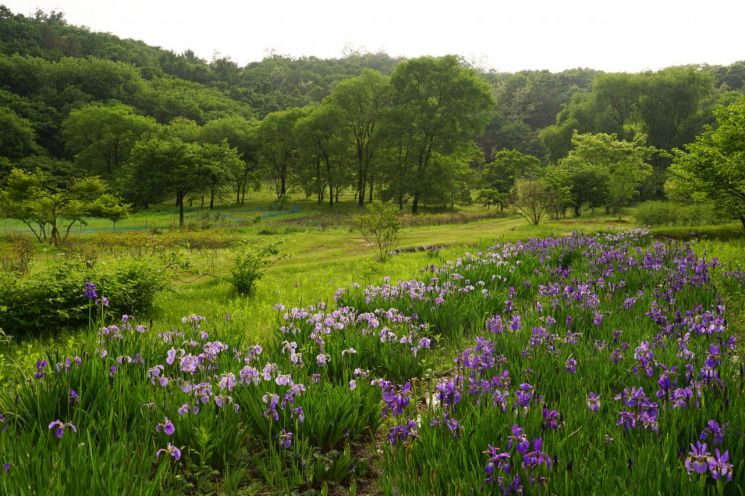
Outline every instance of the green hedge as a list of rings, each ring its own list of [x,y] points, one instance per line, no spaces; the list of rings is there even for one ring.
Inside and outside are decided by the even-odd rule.
[[[89,316],[89,301],[83,294],[83,286],[88,280],[98,286],[98,294],[107,297],[110,303],[107,311],[112,315],[132,314],[142,317],[151,310],[155,294],[164,287],[164,279],[160,270],[148,262],[134,259],[121,259],[114,266],[89,269],[82,262],[74,261],[60,262],[49,269],[22,279],[6,275],[0,277],[0,327],[6,334],[19,336],[57,331],[61,329],[81,327],[87,325]]]
[[[634,216],[639,223],[648,226],[687,226],[729,223],[731,219],[723,218],[721,213],[716,212],[712,206],[695,204],[689,205],[681,205],[666,201],[647,201],[637,205]]]

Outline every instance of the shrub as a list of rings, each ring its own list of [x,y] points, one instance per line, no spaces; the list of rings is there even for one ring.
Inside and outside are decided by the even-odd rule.
[[[114,266],[91,270],[81,260],[67,260],[57,263],[48,270],[23,279],[5,275],[0,277],[0,328],[12,335],[38,334],[48,330],[58,330],[85,326],[89,317],[89,300],[83,296],[83,286],[89,280],[98,286],[98,294],[107,297],[110,303],[108,311],[112,315],[131,314],[144,315],[151,310],[154,296],[164,285],[162,271],[146,260],[122,259]]]
[[[163,272],[152,263],[146,260],[128,259],[123,259],[114,266],[113,270],[101,274],[96,279],[100,281],[102,293],[108,297],[110,302],[110,312],[117,317],[126,313],[141,316],[148,314],[151,310],[156,293],[163,288],[164,284]]]
[[[649,201],[637,205],[635,217],[639,223],[650,226],[677,225],[694,225],[717,224],[727,220],[717,215],[712,206],[708,205],[680,205],[672,202],[664,201]]]
[[[33,262],[34,251],[31,243],[27,238],[12,233],[7,236],[10,242],[10,249],[0,257],[0,266],[3,272],[10,274],[14,274],[21,277],[27,275]]]
[[[234,265],[228,280],[233,286],[238,294],[245,295],[249,294],[254,290],[256,282],[263,277],[267,268],[277,261],[276,256],[279,252],[280,241],[270,244],[259,246],[248,243],[244,243],[238,246],[235,251],[236,253]]]
[[[373,243],[378,247],[380,261],[386,261],[391,251],[395,249],[398,241],[398,235],[401,225],[398,208],[392,205],[378,204],[374,204],[368,208],[366,212],[358,216],[355,220],[355,227],[364,237],[369,243]]]

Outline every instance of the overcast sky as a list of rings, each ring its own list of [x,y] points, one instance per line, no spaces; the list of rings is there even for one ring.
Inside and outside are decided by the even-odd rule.
[[[190,48],[208,61],[215,53],[229,57],[241,65],[259,60],[271,52],[294,56],[313,55],[324,58],[341,56],[346,47],[371,51],[383,50],[394,56],[458,54],[482,67],[506,71],[526,69],[548,69],[555,71],[576,67],[587,67],[609,71],[639,71],[681,64],[727,64],[745,58],[745,0],[627,0],[623,2],[598,0],[367,0],[235,0],[0,0],[14,12],[28,14],[37,9],[64,11],[68,22],[180,52]]]

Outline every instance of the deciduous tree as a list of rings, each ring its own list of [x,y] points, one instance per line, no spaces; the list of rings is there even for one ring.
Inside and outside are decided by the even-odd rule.
[[[397,66],[391,78],[394,105],[392,111],[396,119],[406,124],[408,155],[412,165],[412,179],[409,183],[412,200],[412,212],[416,214],[420,203],[427,192],[422,188],[430,173],[430,166],[435,155],[446,156],[469,144],[473,138],[481,133],[488,120],[493,100],[487,84],[471,69],[464,66],[456,56],[422,57],[403,62]]]
[[[670,177],[666,185],[666,190],[671,198],[687,202],[712,202],[720,209],[739,218],[745,230],[745,98],[741,97],[737,103],[715,109],[716,126],[708,128],[683,150],[676,150],[674,161],[670,169]]]

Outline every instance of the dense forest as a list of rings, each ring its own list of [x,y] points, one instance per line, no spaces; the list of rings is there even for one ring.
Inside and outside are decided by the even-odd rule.
[[[353,191],[360,206],[374,199],[390,200],[416,213],[422,205],[441,206],[477,201],[502,208],[536,192],[534,180],[540,177],[548,210],[557,217],[589,207],[603,207],[611,212],[638,199],[661,199],[675,151],[690,143],[713,122],[716,107],[739,102],[745,89],[745,61],[726,66],[683,66],[642,73],[609,73],[579,68],[556,73],[545,71],[502,73],[475,68],[457,56],[396,59],[382,53],[350,53],[340,59],[294,58],[274,55],[243,67],[224,57],[206,61],[189,51],[181,54],[66,23],[62,13],[15,14],[0,5],[0,179],[3,185],[3,214],[23,220],[44,238],[60,235],[50,218],[74,219],[86,215],[121,216],[128,207],[143,208],[165,200],[209,205],[226,198],[243,205],[253,186],[273,183],[278,199],[295,189],[333,206],[341,191]]]

